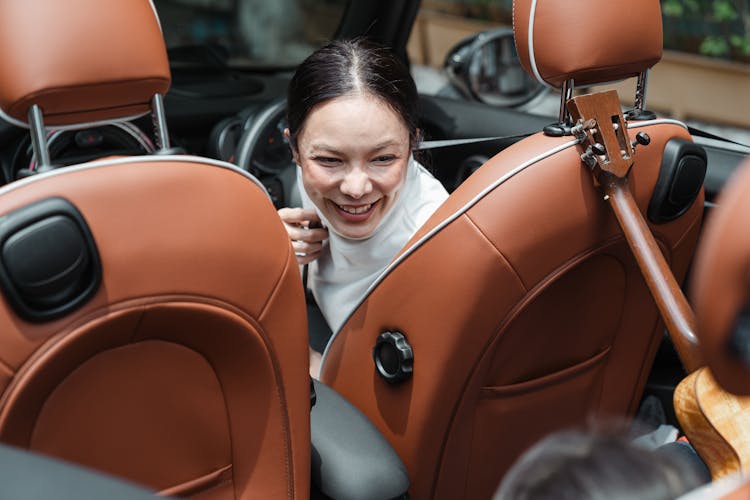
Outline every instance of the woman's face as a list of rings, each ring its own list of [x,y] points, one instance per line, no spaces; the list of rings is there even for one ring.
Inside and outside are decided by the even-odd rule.
[[[398,115],[380,99],[366,94],[341,97],[325,102],[314,108],[307,117],[297,137],[297,151],[293,151],[296,162],[301,166],[303,183],[308,194],[319,210],[328,220],[335,232],[347,238],[362,239],[370,236],[393,204],[403,184],[410,154],[409,131]]]

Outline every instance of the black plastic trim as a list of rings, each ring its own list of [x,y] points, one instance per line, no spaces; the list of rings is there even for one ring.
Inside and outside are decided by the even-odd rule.
[[[636,111],[635,109],[631,109],[625,113],[625,116],[628,121],[642,121],[653,120],[657,118],[657,115],[653,112],[648,110],[644,110]]]
[[[557,137],[572,136],[571,128],[569,125],[562,123],[554,123],[544,126],[543,131],[544,135],[551,137]]]
[[[707,154],[703,147],[685,139],[674,138],[666,142],[659,174],[647,212],[648,218],[652,223],[659,224],[666,223],[676,219],[686,212],[696,199],[704,182],[707,168]]]
[[[93,236],[83,216],[73,204],[64,198],[54,197],[36,202],[13,211],[0,218],[0,285],[8,301],[18,315],[31,322],[43,322],[58,318],[74,310],[82,305],[95,294],[101,284],[102,276],[101,262]],[[60,299],[53,297],[43,297],[38,300],[31,299],[25,295],[13,276],[18,276],[18,272],[8,267],[6,251],[8,242],[22,231],[47,220],[58,220],[78,231],[75,235],[81,238],[86,264],[80,285],[76,289],[74,293]],[[54,252],[54,248],[39,248],[35,251],[37,258],[44,259],[44,252]]]

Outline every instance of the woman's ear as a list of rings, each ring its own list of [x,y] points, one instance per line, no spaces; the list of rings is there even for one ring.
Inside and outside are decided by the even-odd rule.
[[[285,128],[283,132],[284,136],[288,143],[294,160],[297,165],[300,165],[298,153],[296,147],[296,145],[292,144],[290,132],[289,128]]]

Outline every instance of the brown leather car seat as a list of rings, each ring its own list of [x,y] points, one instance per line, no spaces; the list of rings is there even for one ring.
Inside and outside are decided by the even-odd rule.
[[[692,290],[692,301],[696,312],[697,332],[703,357],[716,379],[726,390],[739,395],[750,395],[750,271],[750,232],[746,230],[750,222],[750,163],[746,162],[728,181],[708,219],[700,247],[696,254],[696,260]]]
[[[750,324],[748,317],[750,298],[750,235],[746,229],[750,221],[750,161],[746,160],[728,180],[717,201],[717,205],[708,215],[699,247],[696,252],[691,294],[696,316],[697,330],[702,355],[712,374],[724,389],[737,395],[750,396],[750,359],[748,347],[750,343]],[[719,498],[723,500],[750,499],[750,482],[739,473],[724,478],[705,488],[706,494],[695,498]],[[737,412],[744,408],[737,406]]]
[[[310,470],[310,389],[304,297],[297,264],[284,229],[261,184],[230,164],[192,156],[165,154],[143,157],[110,158],[50,171],[44,145],[44,123],[54,128],[104,123],[152,112],[162,141],[167,141],[161,97],[170,85],[170,74],[164,42],[151,1],[103,2],[96,0],[10,0],[0,3],[0,108],[6,120],[32,128],[37,164],[49,170],[0,188],[0,441],[58,457],[126,478],[165,494],[206,498],[308,498]]]
[[[410,472],[412,498],[490,498],[506,469],[525,448],[552,431],[584,423],[590,417],[632,415],[636,409],[664,329],[653,301],[615,219],[580,158],[583,151],[574,137],[536,134],[517,143],[492,158],[454,192],[386,270],[327,345],[320,378],[362,410],[394,446]],[[661,20],[658,0],[583,1],[515,0],[514,25],[517,47],[524,66],[546,84],[570,91],[572,82],[594,84],[640,75],[661,57]],[[647,212],[668,147],[693,144],[684,124],[672,120],[631,118],[627,126],[632,140],[637,132],[647,132],[652,143],[639,147],[629,182],[640,209]],[[679,280],[683,278],[693,253],[703,212],[702,176],[685,205],[668,220],[650,226]],[[406,379],[392,384],[379,374],[373,359],[375,344],[384,374]],[[690,161],[700,162],[698,153],[693,151]]]

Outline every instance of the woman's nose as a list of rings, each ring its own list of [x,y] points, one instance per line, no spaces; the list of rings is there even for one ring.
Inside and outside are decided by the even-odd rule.
[[[362,168],[355,167],[347,172],[339,188],[342,193],[354,199],[359,199],[372,191],[372,183],[367,173]]]

